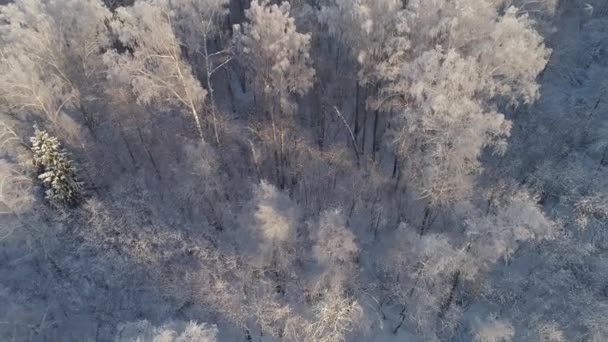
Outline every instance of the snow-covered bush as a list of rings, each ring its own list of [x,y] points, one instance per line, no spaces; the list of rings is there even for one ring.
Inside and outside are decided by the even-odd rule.
[[[485,321],[479,321],[474,327],[475,332],[474,337],[474,342],[511,342],[515,334],[513,326],[508,322],[506,322],[492,317]]]
[[[127,323],[119,325],[115,342],[213,342],[217,341],[218,328],[214,325],[209,325],[205,323],[199,324],[193,321],[187,322],[169,322],[159,326],[154,326],[147,320]]]
[[[321,263],[330,267],[339,267],[346,264],[347,266],[353,262],[359,251],[359,249],[356,243],[354,234],[347,229],[345,220],[341,212],[337,210],[333,210],[324,212],[321,217],[316,235],[316,239],[313,248],[314,257]]]

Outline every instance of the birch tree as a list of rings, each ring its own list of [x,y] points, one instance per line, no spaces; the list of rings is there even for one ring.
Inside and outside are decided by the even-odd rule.
[[[103,119],[95,116],[95,112],[100,106],[106,75],[106,70],[103,60],[103,51],[110,47],[111,39],[106,23],[111,17],[110,11],[98,0],[67,0],[65,1],[49,1],[48,10],[60,31],[61,39],[64,45],[63,49],[68,67],[65,73],[75,88],[77,93],[76,104],[77,108],[82,114],[89,129],[94,133],[95,121]]]
[[[402,304],[401,321],[394,330],[395,332],[404,324],[414,325],[422,335],[435,333],[435,324],[438,320],[447,325],[458,316],[458,309],[452,305],[463,282],[472,283],[481,278],[502,260],[508,260],[523,243],[538,243],[559,237],[559,227],[545,215],[536,203],[535,198],[522,190],[503,195],[494,210],[488,215],[471,203],[461,203],[456,209],[459,219],[464,220],[465,234],[427,234],[417,238],[412,228],[404,224],[400,227],[399,236],[389,258],[392,262],[389,267],[393,275],[394,293]]]
[[[247,23],[234,26],[234,38],[235,46],[238,56],[255,85],[255,92],[267,98],[272,106],[271,115],[283,111],[289,113],[293,112],[293,94],[302,95],[312,87],[314,74],[309,53],[310,47],[310,35],[297,32],[294,19],[289,15],[290,7],[289,2],[284,2],[280,5],[272,5],[266,0],[262,1],[254,0],[246,13]]]
[[[310,35],[297,32],[294,18],[289,16],[290,6],[288,2],[283,2],[280,6],[275,4],[271,5],[268,0],[261,1],[253,0],[250,7],[246,12],[247,23],[234,26],[234,43],[238,58],[249,76],[253,80],[255,93],[263,98],[268,108],[271,127],[271,139],[274,156],[276,179],[282,189],[286,184],[284,167],[286,162],[284,140],[284,127],[280,124],[281,120],[289,120],[295,109],[294,95],[303,95],[312,87],[315,70],[311,67],[310,48]]]
[[[61,113],[72,108],[78,109],[84,117],[85,122],[92,131],[92,116],[85,108],[85,103],[90,101],[103,77],[103,65],[101,61],[101,51],[110,44],[105,22],[109,17],[109,12],[100,2],[93,0],[80,1],[76,0],[58,1],[21,0],[11,4],[0,7],[0,41],[2,45],[0,52],[0,84],[0,96],[8,110],[24,115],[34,114],[58,127]]]
[[[509,104],[513,106],[532,103],[538,96],[536,78],[546,65],[550,52],[544,45],[530,18],[513,7],[501,12],[501,4],[494,1],[467,1],[455,3],[447,1],[415,1],[409,1],[401,16],[403,31],[396,37],[389,39],[385,45],[385,54],[389,57],[376,67],[377,78],[383,80],[376,106],[397,110],[394,133],[394,145],[403,160],[403,168],[409,179],[431,206],[444,205],[467,197],[471,192],[475,175],[481,171],[480,155],[488,146],[497,154],[504,153],[511,125],[500,109]]]
[[[352,294],[357,286],[356,275],[356,259],[359,253],[359,248],[356,243],[354,234],[348,230],[343,214],[338,210],[329,210],[322,213],[317,224],[313,226],[316,231],[312,233],[314,240],[312,251],[315,259],[325,269],[319,278],[314,280],[312,297],[317,298],[312,305],[312,320],[308,322],[303,330],[304,336],[299,339],[306,341],[315,341],[336,342],[345,341],[349,333],[356,330],[364,325],[365,318],[364,311],[358,299]]]
[[[193,75],[191,67],[186,63],[182,57],[181,43],[175,35],[170,11],[167,7],[160,4],[139,1],[129,8],[121,7],[116,10],[116,16],[110,24],[115,37],[128,49],[121,53],[116,50],[108,51],[104,57],[109,69],[108,76],[112,82],[128,86],[136,96],[138,104],[146,106],[153,104],[164,110],[169,110],[176,107],[187,111],[194,122],[200,139],[204,144],[205,136],[201,122],[200,114],[207,92]]]
[[[191,61],[197,61],[199,56],[202,56],[206,88],[208,92],[215,141],[218,145],[220,141],[218,130],[217,112],[212,81],[212,76],[232,59],[230,47],[214,46],[213,39],[220,36],[224,22],[228,14],[229,0],[168,0],[168,6],[172,9],[174,27],[177,35],[186,47]],[[215,47],[215,51],[210,49]]]
[[[62,45],[52,19],[45,12],[45,5],[38,1],[19,1],[15,3],[0,7],[0,37],[2,46],[1,52],[0,94],[3,101],[8,110],[24,115],[31,114],[37,114],[56,125],[64,107],[68,107],[72,104],[75,97],[74,89],[65,75],[65,59],[61,51]]]
[[[345,219],[339,210],[333,210],[322,213],[316,233],[315,243],[313,247],[313,254],[318,261],[331,269],[335,269],[343,266],[350,268],[359,251],[359,249],[356,243],[354,234],[346,228],[346,224]]]
[[[359,83],[365,85],[373,82],[375,77],[374,70],[377,64],[385,59],[383,48],[386,41],[397,28],[398,16],[402,8],[402,2],[398,0],[331,0],[327,6],[323,6],[319,13],[319,20],[328,27],[330,34],[336,37],[349,48],[352,55],[359,64],[358,77]]]
[[[27,213],[35,204],[34,184],[30,175],[31,167],[29,146],[22,141],[13,128],[9,125],[8,120],[3,120],[0,124],[0,154],[4,157],[0,159],[0,215],[5,223],[0,224],[0,241],[2,241],[10,236],[21,224],[21,215]]]
[[[314,341],[325,342],[342,342],[347,340],[348,333],[355,331],[361,326],[364,319],[363,309],[358,301],[352,297],[341,295],[337,293],[327,293],[324,299],[318,302],[313,308],[314,320],[308,324],[304,330],[304,336],[303,341],[310,342]]]
[[[403,22],[399,21],[402,11],[402,1],[398,0],[331,0],[327,5],[322,7],[318,14],[320,22],[326,25],[330,34],[337,39],[349,51],[352,58],[357,61],[358,68],[356,82],[356,89],[354,101],[354,135],[359,140],[359,132],[363,128],[363,135],[361,139],[361,149],[365,152],[365,147],[368,113],[363,113],[363,120],[361,124],[359,112],[361,87],[367,90],[370,101],[375,95],[375,90],[379,81],[375,72],[377,65],[392,56],[385,54],[384,47],[387,41],[393,37],[398,37],[398,33],[404,29]],[[372,153],[374,157],[377,146],[377,129],[379,117],[379,110],[370,102],[369,109],[374,110],[374,128],[372,142]]]
[[[359,249],[354,235],[346,226],[346,221],[342,213],[337,210],[330,210],[322,212],[317,225],[313,225],[314,229],[311,233],[314,238],[314,243],[312,247],[312,253],[315,259],[324,269],[317,280],[314,286],[319,293],[324,293],[328,288],[332,288],[337,292],[349,290],[356,287],[357,269],[356,260],[359,254]]]
[[[296,239],[296,230],[298,222],[299,214],[297,207],[289,198],[285,193],[263,180],[260,185],[256,187],[254,200],[248,213],[244,215],[245,221],[243,224],[248,225],[252,232],[257,238],[258,243],[256,255],[259,257],[262,264],[268,265],[277,272],[290,272],[290,266],[294,260],[294,255],[292,247]]]

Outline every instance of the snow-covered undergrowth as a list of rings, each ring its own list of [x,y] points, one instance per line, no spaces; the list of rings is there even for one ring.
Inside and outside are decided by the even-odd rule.
[[[608,341],[608,84],[608,5],[605,1],[441,0],[298,0],[291,1],[233,0],[18,0],[0,7],[0,340],[12,341],[522,341]]]

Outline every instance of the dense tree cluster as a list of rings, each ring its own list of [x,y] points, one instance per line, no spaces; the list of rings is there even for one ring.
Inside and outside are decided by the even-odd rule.
[[[0,8],[0,340],[15,341],[482,341],[608,341],[608,104],[606,100],[608,71],[608,7],[604,1],[434,0],[105,0],[14,0]]]

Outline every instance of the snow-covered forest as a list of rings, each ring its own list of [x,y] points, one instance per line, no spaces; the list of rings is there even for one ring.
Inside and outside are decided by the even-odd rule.
[[[110,0],[6,0],[0,7],[0,341],[151,341],[254,342],[287,341],[324,342],[471,341],[608,342],[608,2],[604,0]]]

